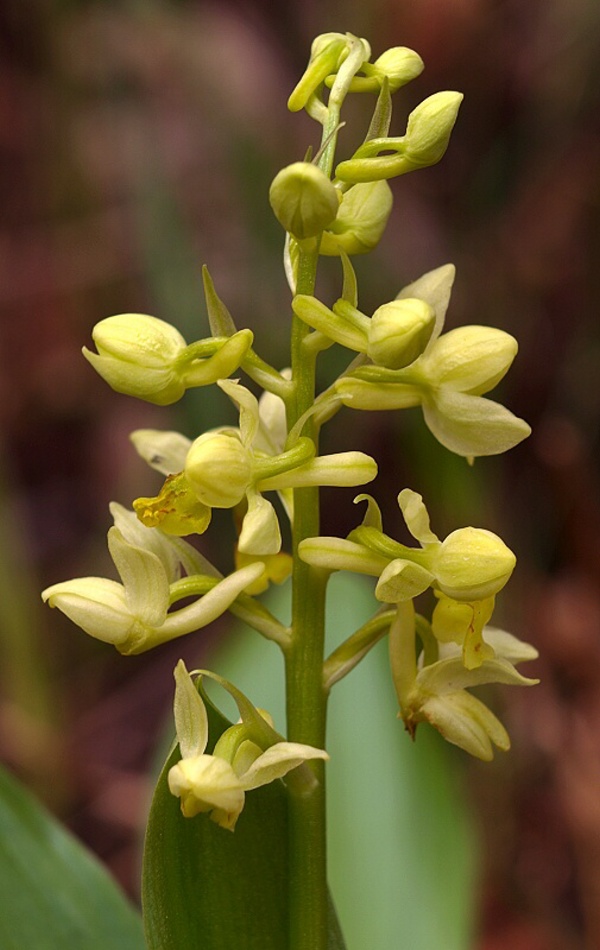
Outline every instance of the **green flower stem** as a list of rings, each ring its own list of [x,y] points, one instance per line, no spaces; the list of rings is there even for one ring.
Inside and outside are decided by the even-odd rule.
[[[324,748],[326,725],[326,696],[322,684],[326,574],[315,570],[300,560],[297,554],[298,545],[304,538],[319,535],[319,494],[317,488],[294,489],[292,604],[292,627],[291,642],[286,653],[287,730],[289,740]],[[322,762],[312,765],[318,781],[307,793],[290,786],[289,793],[290,915],[290,950],[327,950],[327,897],[325,790]],[[292,329],[292,374],[295,396],[288,420],[290,427],[313,405],[315,394],[315,355],[308,352],[303,342],[310,329],[294,315]],[[319,244],[315,240],[314,247],[301,252],[298,273],[298,293],[314,293]],[[309,417],[303,432],[317,440],[313,420]]]

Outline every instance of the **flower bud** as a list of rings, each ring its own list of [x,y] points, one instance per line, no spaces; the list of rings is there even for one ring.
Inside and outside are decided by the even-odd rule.
[[[339,207],[339,193],[330,180],[318,167],[308,162],[296,162],[282,169],[272,182],[269,193],[269,199],[276,217],[284,229],[299,240],[316,236],[334,221]]]
[[[377,364],[392,369],[400,369],[415,361],[423,352],[431,336],[435,323],[435,313],[432,307],[424,301],[414,298],[406,298],[388,303],[378,308],[372,316],[368,337],[367,355]]]
[[[168,405],[180,399],[185,390],[182,374],[175,367],[176,360],[186,348],[186,342],[179,332],[167,322],[145,314],[121,314],[104,319],[95,326],[92,334],[98,353],[94,353],[83,347],[83,354],[97,371],[114,390],[160,405]]]
[[[373,64],[365,63],[362,68],[363,76],[355,76],[349,87],[349,92],[367,92],[378,93],[383,83],[384,78],[388,79],[390,93],[393,93],[419,75],[424,68],[424,64],[420,56],[413,50],[403,47],[394,47],[384,52]],[[328,77],[325,85],[332,86],[332,77]]]
[[[187,481],[201,502],[212,508],[231,508],[238,504],[243,498],[252,480],[253,466],[252,454],[244,446],[235,432],[208,432],[197,438],[192,444],[188,453],[184,470]]]
[[[385,180],[357,184],[344,194],[335,220],[323,233],[319,253],[328,256],[339,256],[342,250],[349,255],[367,253],[377,246],[382,236],[392,209],[393,199],[392,191]]]
[[[509,334],[496,328],[480,326],[466,326],[452,330],[438,338],[432,346],[422,364],[423,371],[435,385],[448,385],[456,391],[477,395],[488,392],[503,378],[513,361],[518,349],[517,341]]]
[[[409,116],[406,133],[404,154],[411,164],[422,167],[435,164],[441,159],[447,148],[451,132],[456,120],[458,111],[463,95],[457,92],[446,91],[434,94],[419,104]]]
[[[419,75],[424,70],[424,63],[418,53],[406,47],[395,47],[387,50],[377,58],[373,64],[374,71],[382,80],[384,76],[388,78],[390,93],[393,93]]]
[[[442,543],[435,556],[435,563],[431,568],[437,579],[437,585],[442,592],[453,599],[463,601],[476,601],[491,597],[504,587],[511,575],[516,563],[515,555],[498,536],[487,530],[469,527],[453,531]]]

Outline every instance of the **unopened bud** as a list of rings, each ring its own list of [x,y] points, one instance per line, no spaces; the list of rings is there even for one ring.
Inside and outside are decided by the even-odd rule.
[[[439,589],[449,597],[462,601],[476,601],[494,596],[506,583],[511,575],[516,563],[515,555],[498,536],[487,530],[468,527],[452,532],[442,543],[436,554],[435,563],[431,568],[435,573]]]
[[[375,181],[366,183],[357,184],[344,194],[335,220],[323,233],[319,253],[328,256],[339,256],[342,250],[349,255],[367,253],[377,246],[382,236],[392,209],[393,199],[392,192],[386,181]]]
[[[373,63],[365,63],[362,68],[363,76],[355,76],[349,87],[349,92],[366,92],[379,93],[384,79],[387,78],[389,85],[389,92],[393,93],[419,75],[424,68],[424,64],[420,56],[413,50],[403,47],[395,47],[386,51]],[[328,86],[332,85],[333,77],[329,77],[325,82]]]
[[[316,236],[334,221],[339,207],[339,193],[330,180],[318,167],[308,162],[296,162],[284,168],[277,175],[270,186],[269,199],[276,217],[285,230],[298,240]]]
[[[238,504],[243,498],[252,480],[253,465],[251,453],[242,443],[236,432],[209,432],[203,434],[192,443],[187,456],[184,470],[187,481],[201,502],[212,508],[231,508]]]
[[[92,335],[99,353],[94,353],[83,347],[83,354],[96,370],[114,390],[160,405],[168,405],[180,399],[185,390],[183,375],[176,367],[176,360],[186,348],[186,342],[178,330],[165,321],[145,314],[121,314],[104,319],[95,326]]]
[[[407,160],[415,166],[428,166],[437,163],[443,156],[447,148],[451,132],[456,120],[459,108],[463,98],[463,94],[452,91],[444,91],[432,95],[419,104],[409,116],[406,133],[404,153]]]
[[[388,303],[378,308],[372,316],[368,336],[367,354],[376,364],[392,369],[400,369],[415,361],[423,352],[431,336],[435,323],[435,313],[432,307],[425,301],[413,298],[406,298]]]

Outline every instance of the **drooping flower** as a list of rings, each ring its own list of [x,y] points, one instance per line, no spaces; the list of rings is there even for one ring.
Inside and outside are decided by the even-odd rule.
[[[170,792],[181,800],[181,810],[186,818],[205,812],[221,827],[233,831],[245,803],[245,793],[283,777],[305,762],[317,759],[326,760],[329,756],[323,751],[304,744],[286,742],[274,729],[267,716],[261,713],[232,685],[214,674],[204,673],[215,679],[230,692],[238,704],[243,722],[226,730],[217,743],[212,755],[205,752],[208,742],[208,720],[205,706],[184,663],[181,659],[175,670],[176,687],[174,708],[177,736],[182,758],[169,770],[168,781]],[[315,780],[310,772],[305,779],[311,785]]]
[[[527,686],[538,684],[538,680],[521,676],[514,664],[535,659],[537,655],[535,648],[504,631],[486,627],[486,639],[493,648],[495,658],[485,659],[476,669],[466,669],[461,659],[458,647],[448,644],[443,649],[444,656],[426,666],[422,657],[419,665],[415,658],[415,616],[412,604],[406,603],[399,606],[390,630],[389,641],[392,675],[400,707],[400,714],[409,733],[413,736],[420,722],[429,722],[446,740],[478,758],[489,762],[493,757],[493,745],[506,752],[510,746],[510,739],[503,725],[482,701],[467,691],[469,688],[492,683]]]
[[[186,606],[170,611],[179,574],[179,566],[188,556],[184,548],[170,547],[169,541],[162,533],[154,538],[142,538],[131,525],[129,516],[119,506],[113,509],[116,523],[108,532],[108,547],[121,581],[98,577],[77,578],[52,585],[43,591],[42,598],[52,607],[56,607],[92,637],[114,645],[119,652],[126,655],[141,653],[158,645],[206,626],[226,611],[236,598],[262,575],[265,566],[259,562],[248,565],[221,580],[212,569],[195,577],[197,599]],[[141,531],[151,531],[139,524]],[[193,560],[197,563],[200,556],[196,554]]]

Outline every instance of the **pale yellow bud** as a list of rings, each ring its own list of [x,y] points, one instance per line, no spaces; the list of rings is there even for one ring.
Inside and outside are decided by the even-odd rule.
[[[384,180],[357,184],[344,194],[336,218],[323,233],[319,253],[328,256],[339,256],[342,250],[350,256],[369,252],[377,246],[383,234],[392,209],[393,199],[391,188]]]
[[[202,503],[212,508],[231,508],[238,504],[243,498],[252,481],[253,461],[250,451],[244,446],[235,432],[209,432],[203,434],[192,443],[187,456],[184,471],[187,482]]]
[[[284,229],[297,239],[301,240],[316,236],[334,221],[339,208],[339,193],[330,180],[318,167],[308,162],[296,162],[282,169],[272,182],[269,193],[269,199],[276,217]]]
[[[404,154],[407,160],[416,166],[428,166],[437,163],[446,151],[452,129],[455,123],[463,95],[459,92],[447,91],[434,94],[419,104],[409,116],[405,140]]]
[[[377,364],[392,369],[400,369],[415,361],[423,352],[431,336],[435,323],[435,312],[427,302],[414,298],[405,298],[388,303],[378,308],[372,316],[368,336],[367,355]]]
[[[114,390],[161,405],[168,405],[180,399],[185,390],[183,375],[176,367],[176,361],[186,348],[186,342],[179,332],[167,322],[145,314],[121,314],[101,320],[94,328],[92,335],[98,351],[94,353],[83,347],[83,355]]]
[[[440,546],[435,555],[435,563],[430,569],[435,573],[439,589],[449,597],[462,601],[475,601],[491,597],[504,587],[511,575],[516,563],[515,555],[498,536],[487,530],[469,527],[453,531]]]

